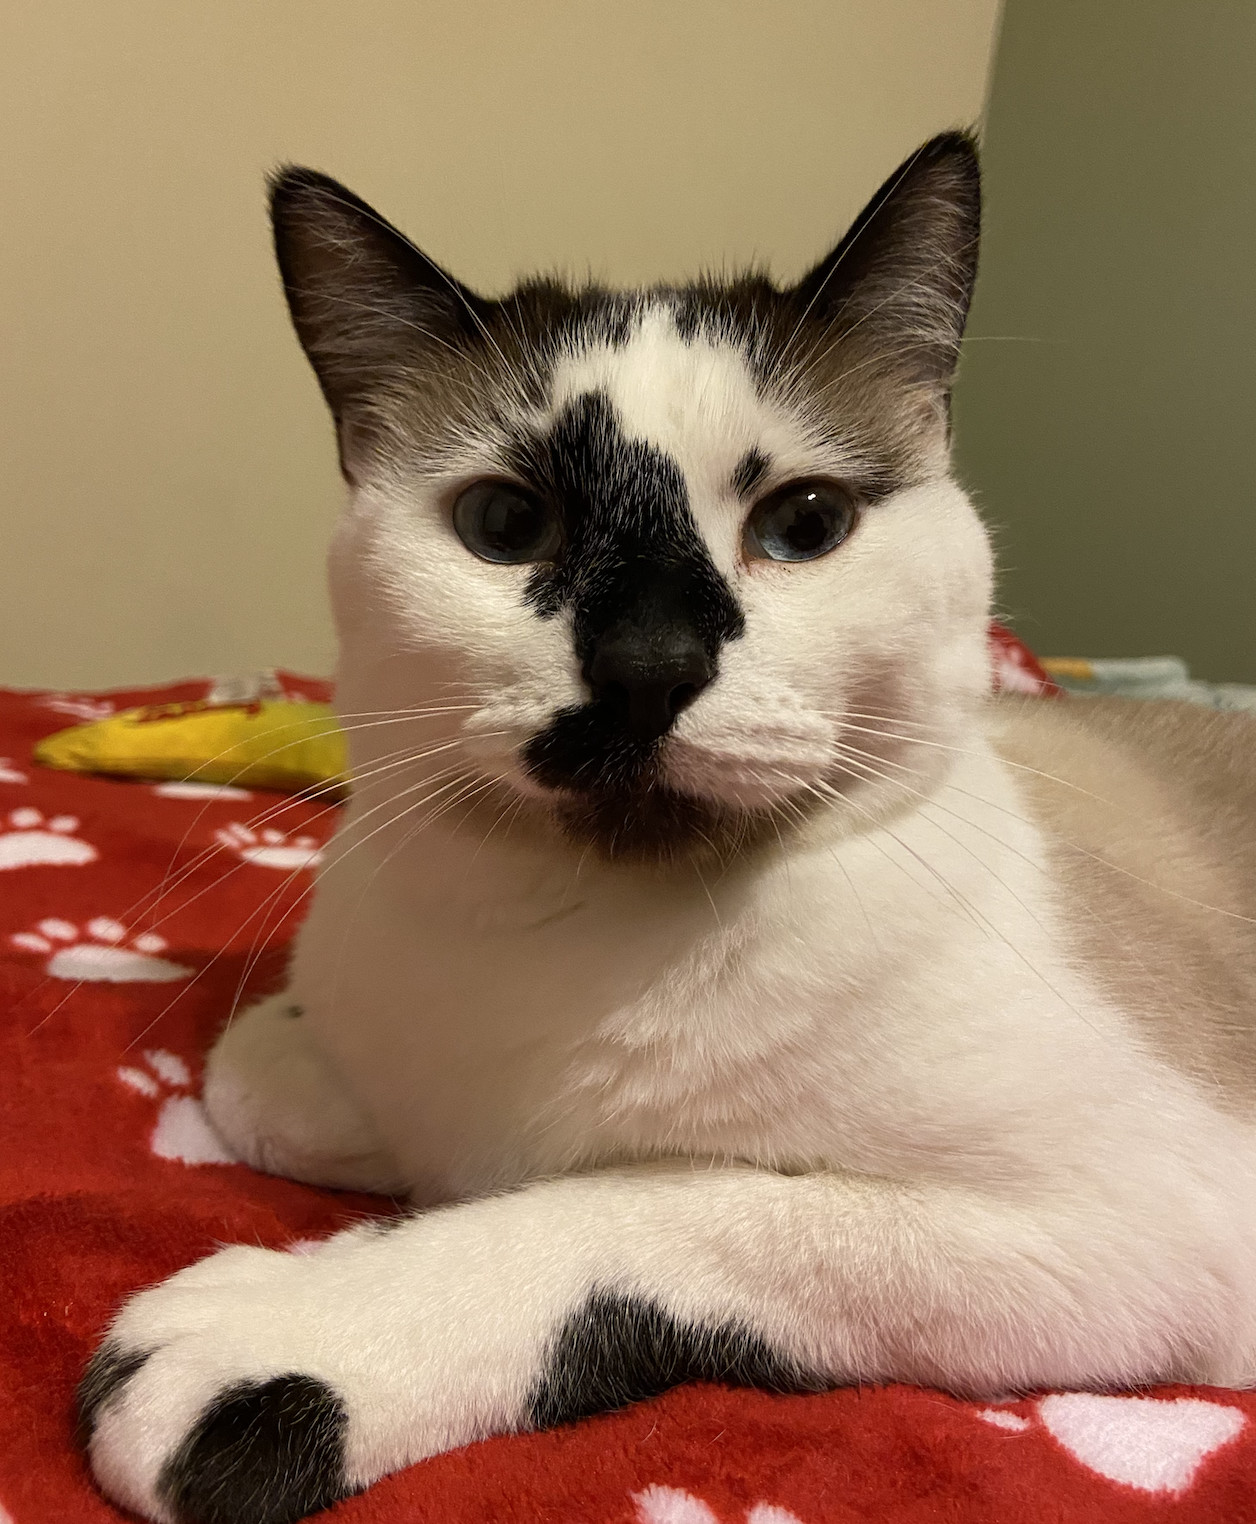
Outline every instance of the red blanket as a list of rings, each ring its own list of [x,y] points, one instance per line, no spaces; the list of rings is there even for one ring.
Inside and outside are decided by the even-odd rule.
[[[128,1293],[231,1241],[286,1247],[393,1205],[263,1177],[227,1160],[197,1101],[200,1056],[237,996],[275,988],[334,809],[291,799],[51,773],[30,764],[31,743],[62,726],[135,703],[202,697],[201,681],[158,690],[102,695],[0,694],[0,1114],[0,1524],[91,1524],[121,1517],[94,1492],[71,1440],[72,1390],[110,1313]],[[904,1386],[791,1398],[692,1386],[631,1410],[551,1433],[495,1439],[411,1468],[337,1508],[336,1520],[449,1524],[547,1520],[602,1524],[908,1524],[1064,1521],[1091,1524],[1231,1524],[1256,1519],[1256,1395],[1170,1388],[1136,1395],[1045,1395],[987,1407]],[[325,686],[288,677],[288,691],[322,698]],[[1003,654],[1026,688],[1033,658]]]

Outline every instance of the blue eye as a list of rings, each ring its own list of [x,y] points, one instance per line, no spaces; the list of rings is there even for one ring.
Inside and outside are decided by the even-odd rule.
[[[789,483],[757,504],[748,518],[745,535],[747,551],[754,558],[781,561],[808,561],[827,554],[846,539],[856,522],[857,512],[854,500],[840,484],[824,481]]]
[[[472,484],[459,495],[453,506],[453,526],[464,545],[474,554],[484,560],[496,563],[525,563],[551,559],[559,549],[561,538],[557,515],[544,501],[523,489],[507,482],[489,480]]]

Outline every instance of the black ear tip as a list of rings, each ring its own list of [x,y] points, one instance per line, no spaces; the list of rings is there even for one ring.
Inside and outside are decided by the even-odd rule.
[[[937,135],[924,144],[908,162],[910,169],[925,173],[946,170],[959,185],[968,185],[979,191],[981,177],[979,144],[975,129],[952,129]]]
[[[370,214],[370,209],[344,185],[318,169],[309,169],[304,165],[279,165],[267,175],[267,188],[271,219],[278,224],[294,212],[318,212],[334,207],[342,214],[348,210]]]
[[[293,164],[281,164],[268,173],[266,180],[269,204],[273,215],[277,215],[295,206],[331,197],[342,198],[348,194],[343,186],[330,177],[312,168]]]
[[[925,143],[919,151],[921,156],[941,160],[952,158],[976,164],[979,156],[979,146],[976,128],[956,128],[939,133]]]

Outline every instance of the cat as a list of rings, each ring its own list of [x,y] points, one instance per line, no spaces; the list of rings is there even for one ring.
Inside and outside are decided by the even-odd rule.
[[[494,301],[461,286],[352,193],[317,172],[288,168],[271,185],[277,255],[296,329],[334,416],[349,500],[329,557],[340,653],[336,687],[357,783],[297,943],[288,988],[232,1020],[209,1057],[204,1101],[223,1139],[256,1168],[323,1185],[405,1194],[419,1211],[341,1233],[305,1255],[231,1246],[132,1298],[117,1316],[79,1392],[84,1439],[103,1491],[147,1518],[184,1524],[278,1524],[303,1517],[405,1465],[494,1433],[562,1424],[698,1378],[792,1392],[898,1379],[980,1397],[1043,1387],[1256,1382],[1256,767],[1250,721],[1171,705],[990,697],[986,632],[993,588],[989,538],[949,466],[949,396],[976,269],[981,183],[973,138],[951,131],[909,157],[826,258],[790,287],[758,274],[622,293],[537,279]]]

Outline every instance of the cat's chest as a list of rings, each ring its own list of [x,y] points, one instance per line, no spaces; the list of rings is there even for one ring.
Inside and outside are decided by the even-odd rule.
[[[512,881],[498,873],[491,893],[472,893],[450,873],[422,891],[377,878],[352,919],[341,886],[326,885],[303,942],[302,966],[337,997],[323,1002],[322,1039],[400,1157],[431,1182],[436,1197],[594,1163],[666,1153],[750,1158],[784,1168],[840,1167],[877,1172],[984,1156],[1018,1147],[1009,1127],[1028,1091],[1062,1058],[1057,1041],[1046,1064],[1035,1007],[1043,992],[1026,991],[1023,965],[971,916],[900,875],[880,874],[876,857],[843,865],[818,853],[744,886],[711,884],[697,894],[572,882],[535,865]],[[337,968],[318,971],[307,950],[343,946]],[[857,897],[847,875],[863,867]]]

